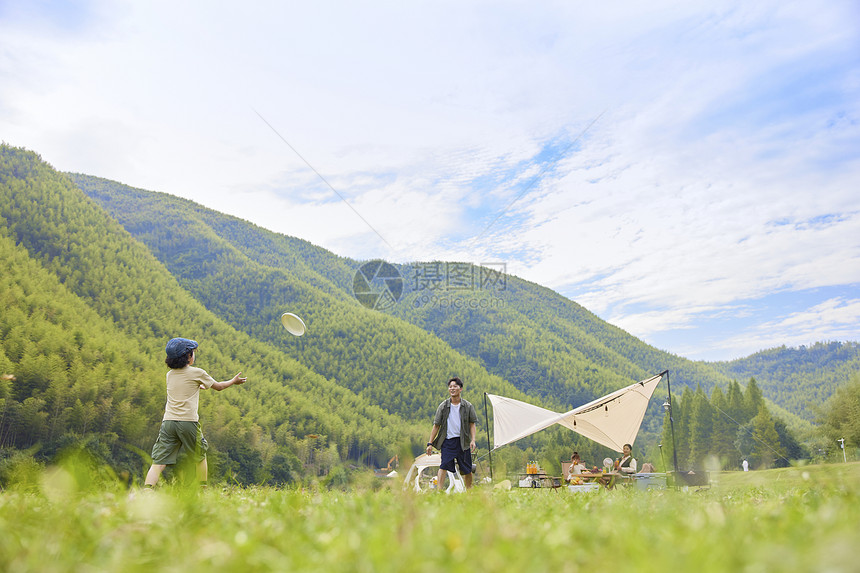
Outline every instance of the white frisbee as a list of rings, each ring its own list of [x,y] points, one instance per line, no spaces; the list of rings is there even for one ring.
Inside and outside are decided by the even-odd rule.
[[[304,322],[297,315],[290,313],[284,313],[281,317],[281,323],[288,332],[296,336],[302,336],[305,332],[306,328]]]

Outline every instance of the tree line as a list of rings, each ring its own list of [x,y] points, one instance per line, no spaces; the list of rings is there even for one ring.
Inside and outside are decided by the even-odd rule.
[[[756,380],[752,377],[744,390],[736,380],[730,383],[725,392],[719,386],[714,389],[709,397],[700,386],[695,389],[685,388],[680,396],[674,397],[670,410],[665,412],[661,441],[663,454],[661,462],[668,470],[673,468],[676,453],[679,470],[701,470],[710,469],[733,470],[740,468],[744,459],[754,468],[785,467],[795,460],[808,457],[808,453],[781,419],[774,417],[769,410]]]

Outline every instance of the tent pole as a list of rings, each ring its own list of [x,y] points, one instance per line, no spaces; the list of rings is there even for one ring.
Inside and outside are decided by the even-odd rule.
[[[484,393],[485,420],[488,443],[488,449],[490,472],[490,477],[492,482],[494,479],[493,474],[492,453],[492,449],[490,441],[489,428],[488,418],[487,395],[486,391]]]
[[[669,412],[670,426],[672,438],[673,452],[673,458],[674,468],[676,479],[679,473],[677,454],[677,449],[675,439],[673,416],[673,401],[671,393],[671,389],[668,369],[666,372],[667,388],[668,392]]]

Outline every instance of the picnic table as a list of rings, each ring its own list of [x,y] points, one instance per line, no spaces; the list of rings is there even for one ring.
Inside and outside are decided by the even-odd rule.
[[[538,473],[522,473],[518,474],[518,485],[522,488],[551,488],[555,489],[561,487],[565,480],[561,477],[551,476],[542,471]]]

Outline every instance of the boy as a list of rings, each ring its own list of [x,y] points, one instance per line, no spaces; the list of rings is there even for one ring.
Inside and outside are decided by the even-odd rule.
[[[208,466],[206,456],[208,446],[199,423],[198,410],[199,390],[211,388],[220,391],[233,385],[245,383],[246,379],[239,373],[227,382],[217,382],[204,370],[194,367],[198,342],[184,338],[173,338],[166,345],[166,363],[170,369],[166,377],[167,399],[162,423],[158,437],[152,449],[152,464],[145,478],[145,488],[153,488],[166,466],[175,464],[180,451],[187,451],[197,465],[197,478],[204,487],[208,480]]]

